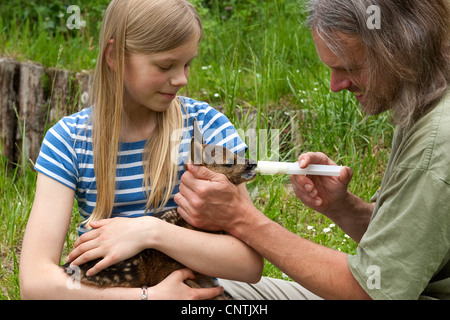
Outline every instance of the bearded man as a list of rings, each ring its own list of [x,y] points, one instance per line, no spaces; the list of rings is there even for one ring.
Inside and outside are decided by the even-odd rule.
[[[256,286],[221,283],[234,296],[245,298],[300,298],[305,290],[313,295],[302,295],[306,298],[343,299],[450,299],[450,213],[448,203],[450,196],[450,96],[448,89],[450,78],[450,4],[448,0],[310,0],[308,6],[308,21],[319,57],[331,70],[330,89],[334,92],[346,90],[354,93],[362,108],[370,116],[389,110],[396,125],[391,154],[381,186],[369,203],[347,191],[353,174],[350,168],[344,168],[339,177],[291,176],[295,194],[306,205],[330,218],[358,243],[357,254],[350,255],[316,244],[290,232],[266,217],[250,203],[241,198],[239,191],[222,177],[202,167],[191,166],[183,176],[179,194],[174,199],[179,205],[179,213],[190,223],[200,228],[227,231],[246,243],[298,283],[282,283],[265,278]],[[299,156],[299,167],[304,168],[311,164],[336,164],[321,152],[310,152]],[[381,20],[375,29],[368,23],[370,8],[376,8]]]

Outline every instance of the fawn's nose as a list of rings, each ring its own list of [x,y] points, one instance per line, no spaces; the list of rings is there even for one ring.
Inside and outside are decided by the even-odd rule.
[[[247,161],[246,168],[246,170],[252,170],[256,168],[257,164],[255,163],[251,163]]]

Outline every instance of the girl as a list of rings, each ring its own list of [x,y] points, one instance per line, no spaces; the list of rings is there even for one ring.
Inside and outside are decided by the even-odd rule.
[[[258,282],[262,271],[262,258],[243,243],[231,236],[211,234],[184,229],[152,217],[152,212],[176,207],[172,196],[177,193],[184,163],[172,159],[173,150],[180,150],[179,159],[184,159],[194,117],[203,128],[206,143],[222,144],[236,152],[246,148],[227,118],[206,104],[183,97],[177,97],[177,92],[186,85],[191,61],[196,57],[198,45],[202,35],[201,22],[194,8],[185,0],[113,0],[106,11],[101,30],[99,55],[94,77],[94,106],[63,119],[47,132],[35,167],[38,172],[36,194],[23,242],[20,267],[21,294],[23,298],[140,299],[142,288],[112,288],[104,289],[72,283],[70,278],[59,266],[62,251],[71,216],[74,196],[78,202],[80,214],[87,222],[78,229],[80,235],[67,259],[74,265],[79,265],[94,259],[104,258],[87,273],[92,275],[113,264],[130,257],[146,248],[155,248],[179,261],[189,268],[176,271],[155,287],[149,288],[148,299],[213,298],[222,292],[223,288],[193,289],[185,285],[183,281],[194,276],[190,269],[212,276],[248,282]],[[173,133],[183,132],[183,139],[175,139]],[[250,200],[244,184],[239,189]]]

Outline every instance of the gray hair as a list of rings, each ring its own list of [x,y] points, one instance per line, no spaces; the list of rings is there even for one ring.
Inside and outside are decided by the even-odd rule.
[[[403,128],[408,128],[423,114],[438,103],[447,92],[450,79],[450,4],[447,0],[310,0],[307,6],[307,25],[320,36],[334,54],[341,56],[348,54],[348,50],[340,39],[340,34],[356,39],[363,45],[365,52],[365,66],[370,72],[366,87],[368,104],[380,102],[387,105],[379,108],[380,111],[391,109],[395,123]],[[381,23],[376,29],[368,27],[369,9],[374,6],[380,11]],[[380,100],[380,91],[384,91],[384,97]]]

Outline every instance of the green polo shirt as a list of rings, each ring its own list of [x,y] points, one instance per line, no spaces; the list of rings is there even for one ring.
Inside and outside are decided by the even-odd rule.
[[[348,265],[353,275],[370,296],[375,299],[450,299],[450,91],[446,96],[435,108],[425,115],[408,131],[402,132],[397,128],[394,137],[391,156],[380,188],[372,199],[376,204],[369,226],[359,244],[356,255],[348,257]]]

